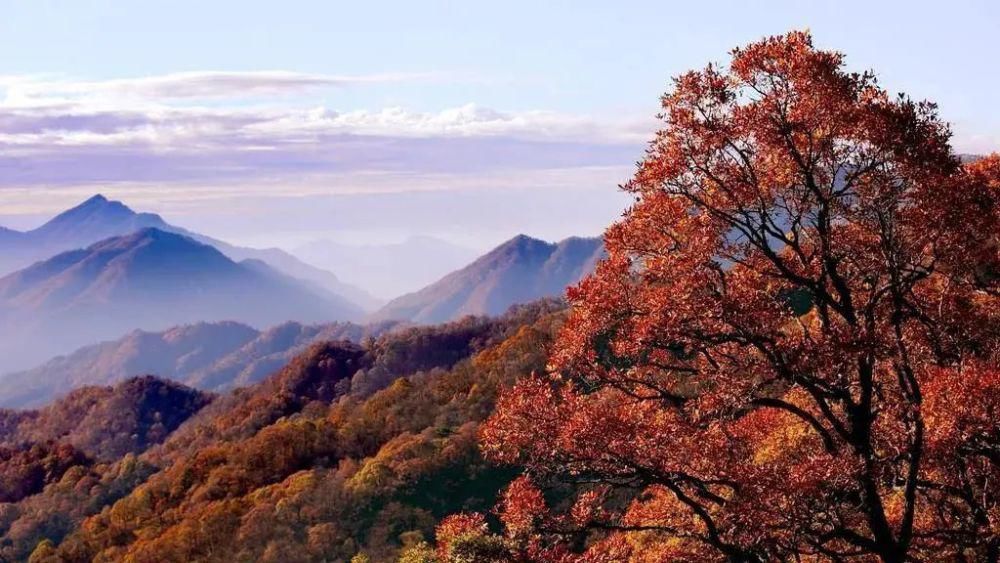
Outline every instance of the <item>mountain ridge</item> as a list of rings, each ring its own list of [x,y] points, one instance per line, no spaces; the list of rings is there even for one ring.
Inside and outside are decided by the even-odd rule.
[[[600,238],[572,237],[552,243],[521,234],[506,241],[466,266],[450,273],[433,283],[417,291],[396,298],[368,317],[375,321],[393,319],[428,324],[453,320],[466,315],[498,315],[514,304],[561,295],[567,287],[576,283],[591,272],[603,255],[603,242]]]
[[[0,409],[0,417],[3,421],[0,430],[0,447],[19,447],[25,444],[64,441],[97,460],[112,460],[129,453],[139,453],[150,445],[161,441],[185,420],[213,400],[212,395],[167,379],[142,374],[123,380],[112,386],[90,385],[76,388],[57,400],[36,410],[20,410]],[[126,430],[100,438],[95,434],[115,428]]]
[[[360,319],[364,312],[346,299],[316,291],[310,284],[286,275],[262,263],[235,262],[215,248],[179,234],[148,227],[123,236],[106,239],[81,250],[69,251],[0,278],[0,349],[12,370],[102,339],[117,337],[135,328],[158,329],[198,321],[235,320],[259,326],[269,326],[283,321],[321,322]]]
[[[113,386],[88,386],[39,409],[27,411],[0,410],[0,559],[7,561],[79,561],[132,559],[144,561],[217,560],[220,553],[239,561],[285,560],[288,553],[303,561],[348,561],[361,552],[374,561],[393,561],[416,537],[430,537],[442,516],[463,510],[486,510],[517,473],[484,464],[474,448],[478,425],[491,411],[498,391],[511,385],[520,376],[543,368],[548,343],[564,316],[564,305],[550,300],[514,308],[501,318],[476,317],[433,327],[409,327],[357,343],[335,340],[314,342],[259,382],[221,394],[206,393],[152,376],[130,378]],[[163,339],[183,339],[202,327],[178,327]],[[275,329],[275,341],[296,332],[294,326]],[[273,530],[293,530],[275,544]]]
[[[122,202],[110,199],[99,193],[79,204],[58,214],[39,227],[24,231],[0,227],[0,276],[22,269],[66,251],[81,249],[101,240],[124,235],[146,228],[154,228],[183,235],[214,247],[236,262],[248,259],[260,260],[287,274],[313,284],[316,288],[351,300],[366,310],[371,310],[382,303],[360,288],[344,283],[333,273],[311,265],[282,250],[275,248],[256,249],[238,246],[170,224],[156,213],[136,212]]]
[[[140,374],[151,374],[201,389],[218,392],[255,383],[279,368],[314,342],[326,340],[348,340],[359,343],[366,338],[380,336],[398,326],[395,322],[366,326],[345,322],[309,325],[291,321],[259,330],[248,325],[231,321],[193,323],[171,327],[161,332],[134,330],[119,338],[85,346],[63,355],[57,356],[29,369],[0,376],[0,407],[26,408],[44,404],[59,397],[68,390],[89,385],[111,385]]]

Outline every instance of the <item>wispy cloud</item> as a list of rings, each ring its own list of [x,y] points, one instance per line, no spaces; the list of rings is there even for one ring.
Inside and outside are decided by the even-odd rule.
[[[651,119],[594,116],[544,110],[504,111],[472,103],[430,112],[400,107],[332,108],[323,89],[363,88],[365,84],[431,79],[431,75],[392,74],[357,76],[315,75],[277,71],[248,73],[202,72],[100,81],[77,81],[39,77],[0,77],[0,204],[1,224],[25,225],[18,217],[40,218],[98,190],[141,208],[161,211],[216,235],[257,236],[288,227],[284,216],[307,217],[331,228],[357,230],[369,227],[386,230],[407,226],[424,231],[450,224],[459,231],[523,229],[542,232],[562,204],[567,216],[553,223],[568,232],[594,232],[616,214],[622,205],[614,186],[626,179],[654,124]],[[275,208],[287,212],[268,220]]]
[[[50,104],[56,100],[69,100],[90,99],[94,101],[123,99],[157,101],[256,97],[288,94],[323,88],[342,88],[368,84],[423,80],[435,77],[430,73],[388,73],[364,75],[338,75],[316,74],[285,71],[257,71],[243,72],[221,71],[200,71],[175,73],[153,76],[95,81],[53,77],[16,75],[0,76],[0,88],[4,89],[7,106],[34,106]]]
[[[315,103],[310,107],[278,103],[245,104],[246,96],[266,97],[321,87],[347,87],[364,83],[420,79],[429,75],[393,74],[338,76],[272,71],[268,72],[197,72],[101,81],[73,81],[26,77],[0,77],[4,95],[0,104],[0,187],[43,185],[48,187],[108,183],[154,182],[168,189],[173,183],[224,183],[271,177],[290,185],[297,178],[359,173],[407,173],[415,185],[419,174],[474,174],[619,165],[631,162],[649,129],[650,123],[546,111],[501,111],[473,104],[431,112],[395,107],[342,110]]]

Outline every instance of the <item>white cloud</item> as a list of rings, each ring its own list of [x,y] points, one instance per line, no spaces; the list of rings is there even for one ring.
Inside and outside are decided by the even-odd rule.
[[[651,130],[651,120],[602,119],[591,116],[545,111],[503,112],[472,103],[435,112],[419,112],[400,107],[353,109],[320,107],[302,108],[302,102],[316,97],[298,96],[293,105],[274,98],[286,95],[310,94],[310,90],[428,79],[441,76],[429,73],[392,73],[348,76],[278,71],[245,72],[202,71],[105,80],[77,80],[46,76],[0,76],[0,142],[8,145],[73,146],[89,143],[103,145],[141,141],[160,144],[195,142],[199,148],[213,138],[230,147],[237,139],[251,140],[258,146],[309,141],[317,136],[340,134],[419,137],[503,136],[530,139],[590,140],[600,142],[642,142]]]

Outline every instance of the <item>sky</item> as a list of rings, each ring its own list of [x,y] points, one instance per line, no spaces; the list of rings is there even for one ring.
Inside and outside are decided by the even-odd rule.
[[[359,243],[396,241],[411,235],[432,235],[482,249],[520,232],[551,240],[573,235],[596,235],[620,214],[628,199],[615,187],[628,179],[656,125],[657,102],[675,74],[725,60],[732,47],[793,29],[810,29],[818,46],[843,51],[852,70],[874,69],[887,89],[938,102],[942,116],[952,123],[959,152],[984,153],[1000,149],[1000,81],[994,47],[1000,27],[1000,2],[736,1],[361,2],[305,1],[0,0],[0,226],[30,229],[55,212],[99,192],[194,230],[241,244],[291,247],[317,238]]]

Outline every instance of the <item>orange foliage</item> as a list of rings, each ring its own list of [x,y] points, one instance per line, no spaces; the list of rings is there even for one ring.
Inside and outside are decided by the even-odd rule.
[[[481,432],[483,452],[494,461],[526,465],[529,480],[518,480],[501,505],[502,518],[522,557],[545,560],[621,561],[922,560],[996,560],[1000,555],[1000,380],[1000,258],[997,243],[1000,156],[962,165],[950,150],[948,128],[938,118],[933,104],[888,96],[871,73],[846,73],[842,54],[815,49],[808,34],[795,32],[734,49],[730,65],[685,73],[662,100],[664,125],[626,188],[636,203],[605,235],[608,257],[591,277],[570,292],[573,310],[552,353],[550,375],[526,379],[505,395]]]
[[[444,325],[402,331],[359,346],[343,342],[317,344],[261,384],[220,397],[161,445],[143,454],[141,460],[159,466],[143,482],[127,481],[125,490],[80,523],[54,534],[41,533],[55,543],[38,546],[35,561],[187,561],[191,560],[288,561],[388,561],[407,549],[408,560],[427,561],[434,551],[426,544],[440,519],[454,511],[484,511],[514,476],[512,469],[489,466],[477,451],[479,423],[491,413],[499,388],[513,384],[522,374],[543,369],[548,347],[561,320],[560,305],[542,304],[521,308],[497,319],[472,318]],[[464,537],[453,546],[454,553],[492,553],[490,560],[506,561],[503,541],[487,534]],[[374,388],[371,379],[355,392],[355,373],[383,369],[390,377]]]

